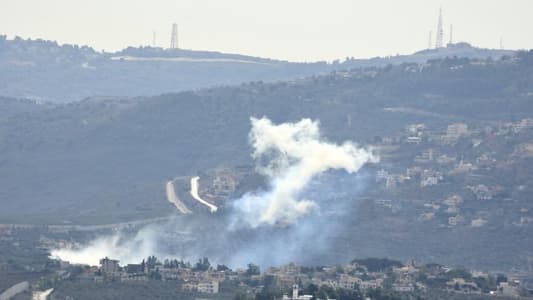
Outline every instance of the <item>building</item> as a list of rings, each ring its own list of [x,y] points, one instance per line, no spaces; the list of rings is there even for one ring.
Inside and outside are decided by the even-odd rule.
[[[445,140],[452,141],[458,140],[460,138],[468,134],[468,125],[463,123],[454,123],[449,125],[448,125],[445,137],[444,138]]]
[[[411,124],[406,127],[406,133],[411,136],[421,136],[426,128],[425,124],[421,123],[417,124]]]
[[[376,280],[361,281],[359,284],[360,288],[363,290],[372,289],[376,289],[382,286],[383,281],[380,279],[374,279]]]
[[[397,292],[413,292],[415,289],[413,284],[411,283],[395,283],[392,285],[392,289]]]
[[[145,269],[143,264],[128,264],[126,267],[126,272],[131,274],[136,273],[145,273]]]
[[[512,126],[512,131],[516,133],[518,133],[524,131],[528,129],[533,128],[533,119],[522,119],[520,122],[514,123],[510,126]]]
[[[352,276],[345,274],[341,274],[340,276],[339,283],[339,287],[346,289],[355,289],[359,284],[362,280],[360,278],[353,276]]]
[[[101,272],[105,274],[109,274],[118,273],[120,269],[119,262],[118,260],[109,259],[107,257],[100,260],[100,268]]]
[[[201,293],[217,294],[219,291],[219,282],[217,281],[204,281],[206,282],[202,282],[198,283],[197,287],[197,291]]]
[[[148,277],[143,273],[122,273],[120,277],[120,281],[124,282],[139,281],[148,281]]]
[[[507,296],[516,297],[520,295],[520,291],[519,287],[509,283],[510,282],[501,282],[500,284],[499,282],[499,287],[501,294]]]
[[[458,165],[454,166],[456,167],[449,173],[462,173],[469,172],[477,169],[478,168],[471,163],[466,163],[462,160],[461,160]]]
[[[297,284],[294,284],[292,287],[292,297],[286,296],[288,295],[283,295],[283,300],[310,300],[314,297],[311,295],[299,295],[299,288]]]
[[[192,282],[184,282],[181,287],[183,291],[193,292],[197,290],[197,284]]]
[[[412,144],[418,144],[422,141],[421,137],[415,136],[409,136],[408,138],[407,136],[406,142]]]
[[[456,226],[461,224],[464,223],[465,219],[461,215],[457,215],[448,218],[448,224],[451,226]]]
[[[434,176],[430,176],[423,178],[421,181],[420,186],[423,187],[435,185],[437,185],[439,181],[438,177]]]
[[[492,190],[488,187],[482,184],[475,186],[470,186],[468,187],[472,192],[478,200],[490,200],[493,198],[493,194]]]
[[[218,170],[216,173],[212,183],[212,191],[215,196],[220,197],[226,197],[232,194],[236,189],[237,184],[237,180],[231,172],[223,170]]]
[[[382,180],[386,180],[389,176],[389,174],[386,170],[382,169],[381,168],[378,172],[377,170],[376,177],[376,181]]]
[[[463,203],[463,199],[461,196],[457,195],[453,195],[448,197],[442,203],[450,207],[456,207],[462,204]]]

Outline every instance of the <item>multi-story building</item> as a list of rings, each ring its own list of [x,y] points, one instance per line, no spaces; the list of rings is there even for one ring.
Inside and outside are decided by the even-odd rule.
[[[217,281],[205,281],[197,284],[197,291],[202,293],[217,294],[219,291],[219,282]]]
[[[290,297],[286,295],[283,295],[283,300],[310,300],[314,297],[311,295],[299,295],[299,288],[297,284],[294,284],[292,287],[292,296]]]
[[[120,269],[119,262],[118,260],[109,259],[107,257],[100,260],[100,268],[101,272],[105,274],[109,274],[118,273]]]
[[[341,274],[339,280],[339,287],[346,289],[355,289],[355,287],[359,285],[359,284],[362,280],[360,278],[353,276],[352,276],[345,274]]]

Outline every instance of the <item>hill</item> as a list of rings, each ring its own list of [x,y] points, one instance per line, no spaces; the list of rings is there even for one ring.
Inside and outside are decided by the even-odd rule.
[[[504,55],[512,55],[513,51],[507,51],[480,49],[463,44],[437,50],[424,51],[413,55],[378,58],[363,60],[349,59],[343,62],[325,63],[327,62],[297,63],[208,51],[200,51],[146,47],[135,48],[131,47],[115,53],[98,52],[88,46],[68,45],[59,45],[53,41],[15,39],[9,40],[4,36],[0,36],[0,95],[17,98],[28,98],[33,100],[60,103],[76,101],[89,97],[106,96],[132,97],[139,96],[151,96],[159,94],[219,86],[238,84],[251,81],[264,81],[268,82],[294,79],[319,74],[326,74],[332,71],[357,67],[382,66],[407,62],[423,62],[429,59],[456,56],[472,58],[485,58],[490,56],[496,59]]]
[[[331,242],[336,248],[323,260],[359,256],[383,256],[440,261],[449,264],[464,264],[494,268],[528,267],[530,232],[533,210],[529,196],[531,189],[531,133],[533,114],[533,52],[520,52],[516,56],[483,60],[460,58],[439,59],[420,64],[408,63],[384,67],[359,68],[287,82],[265,83],[259,82],[149,97],[101,99],[97,98],[66,104],[44,106],[33,102],[17,102],[2,97],[0,104],[6,109],[0,120],[1,222],[52,223],[104,223],[168,215],[174,208],[165,198],[165,184],[178,176],[216,177],[217,170],[224,169],[235,175],[236,185],[225,198],[236,196],[263,184],[261,178],[253,177],[253,164],[247,139],[250,128],[250,117],[266,116],[278,123],[309,118],[320,120],[323,135],[335,142],[350,140],[378,146],[382,163],[364,170],[372,179],[350,208],[350,226],[339,230]],[[376,182],[375,178],[386,178],[386,183]],[[200,182],[200,189],[210,182]]]

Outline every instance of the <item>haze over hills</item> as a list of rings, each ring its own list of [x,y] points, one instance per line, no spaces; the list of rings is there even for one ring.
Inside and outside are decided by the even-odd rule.
[[[297,63],[215,52],[145,47],[137,48],[131,47],[115,53],[98,52],[88,46],[60,45],[53,41],[15,39],[9,40],[4,36],[0,36],[0,83],[0,95],[17,98],[26,98],[41,101],[59,103],[77,101],[88,97],[107,96],[129,97],[158,95],[162,93],[176,92],[209,87],[238,84],[253,81],[261,81],[270,82],[280,80],[287,80],[328,73],[332,71],[361,67],[382,66],[412,62],[422,63],[430,59],[452,56],[484,59],[490,57],[497,59],[503,55],[512,55],[515,51],[505,50],[479,49],[464,43],[452,44],[445,48],[420,51],[412,55],[365,59],[350,59],[329,63],[323,62]]]
[[[200,181],[200,191],[218,201],[223,216],[225,202],[265,185],[265,180],[254,172],[249,142],[250,118],[266,116],[276,123],[293,122],[306,118],[320,120],[323,136],[334,143],[350,140],[378,146],[382,160],[378,165],[364,168],[362,172],[373,179],[381,168],[391,173],[407,172],[409,180],[402,184],[398,181],[406,175],[395,175],[387,188],[371,179],[363,190],[338,196],[350,199],[350,226],[338,229],[328,242],[337,245],[336,250],[320,256],[324,261],[332,261],[339,255],[372,255],[422,259],[495,268],[524,267],[531,254],[527,247],[531,242],[529,231],[532,208],[528,196],[531,189],[531,137],[528,120],[532,119],[533,53],[521,51],[514,56],[500,59],[474,60],[463,58],[447,58],[419,64],[412,63],[355,69],[293,81],[271,83],[253,82],[231,87],[223,87],[129,99],[89,99],[71,103],[45,106],[31,102],[2,98],[0,133],[1,221],[7,222],[51,223],[55,224],[86,223],[98,224],[169,215],[175,207],[165,199],[165,184],[177,176],[215,178],[218,169],[224,169],[238,182],[230,193],[220,198],[205,189],[210,181]],[[215,227],[218,218],[192,208],[197,216]],[[406,135],[404,128],[423,123],[421,135]],[[449,255],[459,240],[465,251]],[[177,193],[187,193],[187,187],[176,181]],[[447,140],[458,130],[462,132],[451,145]],[[439,160],[425,152],[439,153]],[[503,163],[491,163],[492,156]]]
[[[5,179],[2,199],[16,200],[5,204],[13,208],[39,211],[48,204],[47,198],[58,206],[63,201],[75,201],[90,206],[101,197],[95,197],[108,186],[107,194],[128,192],[129,188],[115,184],[138,185],[139,181],[130,179],[138,176],[152,179],[151,185],[176,175],[199,171],[219,165],[249,165],[247,138],[250,116],[267,116],[278,123],[307,117],[320,120],[328,137],[333,140],[352,139],[371,142],[373,137],[394,134],[409,124],[424,121],[434,128],[443,127],[454,121],[468,121],[477,124],[492,124],[499,121],[516,120],[530,116],[531,79],[530,54],[522,54],[518,57],[497,61],[471,61],[467,59],[446,59],[426,64],[405,64],[394,67],[359,69],[285,83],[250,83],[235,87],[224,87],[145,98],[121,99],[91,99],[63,105],[42,105],[27,101],[2,98],[1,133],[3,160],[1,170]],[[25,189],[18,185],[22,181],[45,189],[36,194],[36,190]],[[97,194],[92,195],[90,191],[80,191],[97,187]],[[99,181],[88,185],[83,183],[88,179]],[[398,108],[398,113],[391,113],[390,108]]]
[[[533,53],[531,0],[499,1],[391,1],[233,1],[127,0],[83,2],[19,0],[0,4],[0,200],[0,300],[40,299],[329,300],[482,300],[533,299]]]

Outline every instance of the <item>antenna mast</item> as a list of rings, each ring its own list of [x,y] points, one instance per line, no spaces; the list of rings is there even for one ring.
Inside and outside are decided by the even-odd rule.
[[[449,44],[452,45],[453,43],[453,26],[451,23],[450,28],[450,35]]]
[[[442,8],[440,8],[436,36],[436,43],[435,47],[438,48],[442,48],[443,46],[444,33],[443,29],[443,25]]]
[[[179,49],[178,38],[178,25],[175,23],[172,24],[171,42],[170,48],[173,49]]]

